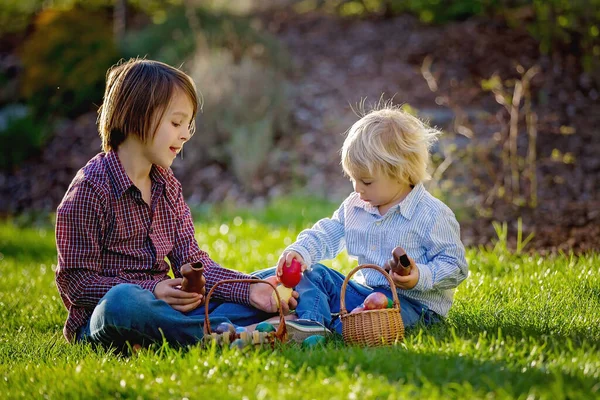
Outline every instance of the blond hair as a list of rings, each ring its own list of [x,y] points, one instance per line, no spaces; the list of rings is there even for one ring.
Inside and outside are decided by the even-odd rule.
[[[160,122],[173,96],[174,92],[178,89],[187,95],[193,106],[193,113],[190,125],[190,131],[192,135],[196,126],[194,122],[199,105],[199,101],[194,82],[187,74],[175,68],[161,62],[141,59],[132,59],[114,66],[108,70],[103,104],[98,111],[98,124],[99,134],[102,139],[102,147],[104,151],[117,150],[120,144],[130,135],[136,135],[143,143],[153,138]]]
[[[357,178],[366,174],[372,175],[378,173],[382,173],[403,183],[414,185],[429,180],[431,176],[427,170],[430,161],[429,150],[431,146],[437,139],[440,132],[432,128],[414,116],[397,107],[386,104],[380,108],[371,110],[352,126],[348,132],[341,151],[341,163],[345,174],[352,178]]]

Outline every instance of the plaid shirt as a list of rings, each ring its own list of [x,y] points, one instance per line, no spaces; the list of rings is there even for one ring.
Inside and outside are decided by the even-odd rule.
[[[194,237],[194,227],[190,211],[183,198],[181,185],[170,170],[154,165],[151,170],[151,207],[145,203],[139,190],[127,175],[116,152],[99,153],[77,173],[57,210],[56,223],[56,238],[58,254],[58,267],[56,273],[56,282],[63,301],[68,311],[68,317],[64,327],[64,334],[68,341],[72,341],[78,329],[87,322],[99,301],[112,287],[121,283],[134,283],[153,292],[158,282],[170,278],[167,274],[170,268],[165,258],[169,258],[175,277],[181,277],[179,270],[184,263],[201,261],[204,265],[207,291],[218,281],[223,279],[250,278],[246,275],[223,268],[210,259],[207,253],[200,249]],[[215,297],[249,305],[249,284],[238,283],[218,286]]]

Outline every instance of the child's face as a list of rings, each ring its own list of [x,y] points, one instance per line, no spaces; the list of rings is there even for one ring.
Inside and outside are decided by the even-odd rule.
[[[395,179],[385,174],[379,173],[373,174],[362,174],[359,176],[351,178],[355,192],[360,195],[360,199],[374,206],[379,208],[380,212],[383,214],[393,206],[399,203],[411,190],[410,186],[402,183]]]
[[[183,146],[191,137],[189,126],[190,126],[193,110],[192,104],[188,97],[180,90],[176,90],[170,103],[164,114],[162,119],[154,136],[147,146],[147,156],[151,163],[165,168],[169,168],[177,155],[181,151]]]

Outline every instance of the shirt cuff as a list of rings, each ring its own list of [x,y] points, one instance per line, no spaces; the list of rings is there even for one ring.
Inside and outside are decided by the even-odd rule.
[[[310,268],[313,264],[313,261],[311,256],[309,252],[306,248],[303,247],[298,245],[293,244],[288,247],[285,251],[294,251],[298,253],[303,259],[306,265],[306,266]]]
[[[250,283],[238,282],[234,283],[227,283],[219,285],[213,293],[214,298],[218,298],[226,302],[231,302],[248,305],[251,305],[250,300],[250,292],[249,287]],[[251,276],[237,271],[224,268],[213,262],[209,266],[205,266],[205,271],[206,287],[207,293],[218,281],[229,279],[255,279]]]
[[[419,279],[416,285],[410,290],[417,291],[427,291],[433,289],[433,281],[432,272],[430,268],[425,264],[416,264],[419,271]]]
[[[232,299],[234,302],[246,305],[251,305],[250,298],[250,283],[233,283],[232,286]],[[244,276],[243,279],[253,279],[253,276]]]

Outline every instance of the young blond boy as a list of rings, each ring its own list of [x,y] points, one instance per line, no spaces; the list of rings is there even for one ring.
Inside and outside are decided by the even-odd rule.
[[[358,264],[374,264],[382,267],[391,258],[393,249],[400,245],[408,254],[411,264],[409,276],[401,276],[391,272],[395,287],[391,288],[383,275],[372,269],[364,269],[357,273],[357,280],[351,280],[346,290],[345,303],[348,311],[360,305],[371,292],[382,292],[391,299],[391,290],[396,290],[400,300],[402,318],[405,326],[410,327],[422,320],[426,324],[434,322],[447,315],[452,305],[454,289],[469,275],[464,247],[461,242],[459,225],[452,211],[441,201],[432,196],[422,184],[431,178],[427,171],[430,161],[429,150],[439,132],[430,128],[417,118],[395,107],[386,106],[368,113],[353,125],[347,135],[341,151],[341,162],[344,172],[352,181],[354,189],[331,218],[320,219],[312,228],[302,231],[295,242],[286,248],[279,260],[276,271],[279,276],[294,258],[303,263],[304,277],[296,288],[300,295],[296,313],[300,319],[296,323],[305,323],[307,334],[314,333],[321,324],[341,333],[341,322],[331,317],[339,312],[341,287],[344,280],[343,274],[317,263],[322,260],[335,258],[343,249],[358,259]],[[257,274],[264,277],[273,270]]]

